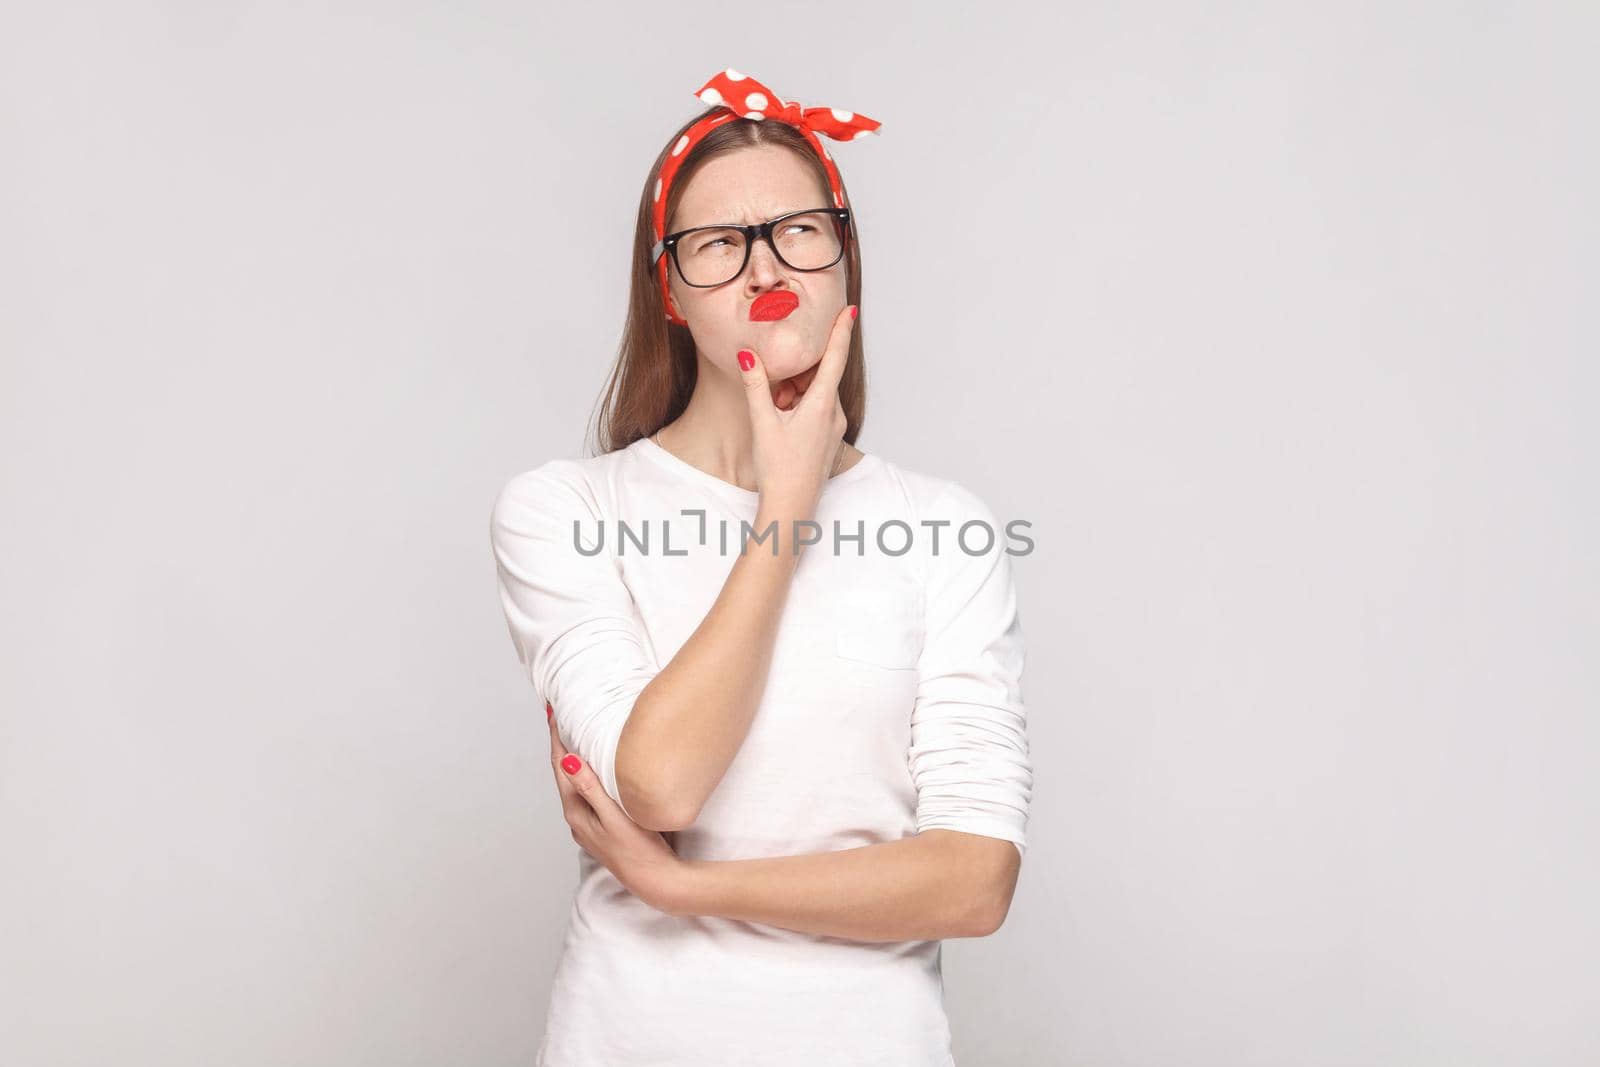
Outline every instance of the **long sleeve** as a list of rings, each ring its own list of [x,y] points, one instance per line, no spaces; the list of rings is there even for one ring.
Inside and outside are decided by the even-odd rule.
[[[611,546],[588,556],[579,551],[579,540],[587,551],[595,546],[603,515],[574,460],[558,459],[513,477],[499,493],[491,513],[491,544],[497,567],[501,603],[518,656],[541,700],[551,703],[562,742],[594,768],[607,793],[622,805],[616,774],[617,747],[624,726],[643,688],[659,671],[633,599],[623,581]]]
[[[1004,529],[980,498],[959,484],[951,481],[924,519],[948,519],[950,525],[939,527],[938,552],[929,556],[924,647],[918,662],[919,678],[911,725],[910,770],[917,794],[916,831],[941,828],[1010,840],[1025,855],[1025,832],[1032,791],[1032,773],[1020,681],[1026,657]],[[975,556],[963,550],[957,534],[972,519],[988,523],[995,541],[988,552]],[[968,530],[965,543],[976,552],[990,537],[976,524]]]

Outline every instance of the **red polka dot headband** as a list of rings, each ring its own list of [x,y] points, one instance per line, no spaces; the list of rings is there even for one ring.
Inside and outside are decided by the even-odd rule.
[[[751,77],[731,68],[712,76],[694,95],[713,108],[680,137],[663,164],[654,189],[653,219],[656,242],[653,251],[668,321],[685,326],[685,320],[674,314],[669,297],[668,260],[664,246],[667,194],[677,170],[692,149],[711,129],[738,117],[755,120],[775,119],[796,127],[817,152],[826,169],[835,207],[844,207],[842,185],[834,162],[817,135],[821,133],[840,141],[855,140],[877,132],[882,123],[857,113],[828,107],[803,107],[796,101],[785,100]]]

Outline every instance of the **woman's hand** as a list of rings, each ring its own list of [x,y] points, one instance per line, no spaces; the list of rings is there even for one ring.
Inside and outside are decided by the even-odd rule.
[[[855,321],[854,306],[847,306],[836,318],[827,345],[813,373],[803,372],[789,380],[805,392],[785,410],[775,395],[758,352],[753,354],[753,366],[742,370],[752,425],[755,474],[760,494],[809,516],[841,453],[848,422],[837,390],[847,360]],[[786,389],[781,399],[788,403],[790,394]]]
[[[564,814],[575,842],[610,871],[632,894],[666,914],[675,914],[676,891],[681,881],[682,863],[659,832],[646,829],[633,822],[605,790],[592,768],[567,750],[561,742],[551,706],[546,703],[551,742],[551,760]]]

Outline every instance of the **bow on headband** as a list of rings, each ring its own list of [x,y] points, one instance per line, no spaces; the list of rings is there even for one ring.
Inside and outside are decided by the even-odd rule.
[[[672,180],[693,147],[712,129],[735,118],[782,121],[797,128],[818,154],[826,170],[835,207],[844,207],[842,185],[832,157],[822,145],[819,133],[840,141],[857,140],[870,134],[876,135],[881,123],[857,113],[828,107],[802,107],[797,101],[785,100],[753,78],[729,67],[711,78],[694,94],[713,109],[681,135],[663,164],[654,189],[653,217],[656,242],[653,250],[668,320],[683,326],[687,322],[673,313],[669,295],[667,257],[664,246],[666,205]]]

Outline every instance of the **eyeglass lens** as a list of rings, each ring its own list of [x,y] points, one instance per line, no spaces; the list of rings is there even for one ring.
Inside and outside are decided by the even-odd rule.
[[[715,286],[729,281],[739,273],[746,256],[746,234],[735,228],[709,228],[695,231],[684,236],[677,244],[677,259],[685,281],[694,286]],[[775,225],[772,232],[773,242],[781,259],[795,270],[815,270],[829,266],[841,257],[843,245],[843,226],[837,217],[825,212],[796,214]]]

